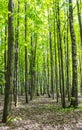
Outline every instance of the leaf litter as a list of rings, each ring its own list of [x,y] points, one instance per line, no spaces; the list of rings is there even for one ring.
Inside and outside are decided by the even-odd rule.
[[[18,106],[17,107],[13,106],[12,111],[10,114],[10,117],[7,123],[6,124],[2,123],[0,123],[0,130],[82,130],[82,109],[80,106],[81,109],[77,109],[69,108],[71,109],[65,108],[67,109],[62,109],[60,103],[58,104],[53,100],[50,98],[44,97],[46,96],[42,96],[38,98],[36,98],[32,101],[29,102],[29,104],[25,104],[24,97],[19,97],[19,101],[20,101]],[[3,100],[0,100],[0,122],[2,118],[3,103]],[[0,98],[3,99],[3,96]]]

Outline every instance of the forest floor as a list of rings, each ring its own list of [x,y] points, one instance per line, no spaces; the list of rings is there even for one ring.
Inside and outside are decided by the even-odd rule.
[[[47,96],[42,96],[38,98],[37,98],[32,101],[29,102],[29,104],[25,104],[25,102],[24,97],[20,97],[19,100],[19,105],[16,107],[13,106],[12,111],[8,119],[8,122],[5,124],[0,122],[0,129],[1,130],[82,130],[82,105],[80,100],[80,104],[79,108],[75,109],[71,108],[62,109],[60,103],[58,104],[53,100],[50,98],[45,97]],[[0,121],[1,121],[2,116],[3,104],[3,96],[0,96]]]

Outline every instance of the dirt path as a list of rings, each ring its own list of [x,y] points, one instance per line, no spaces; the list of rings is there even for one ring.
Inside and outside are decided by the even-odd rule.
[[[24,97],[21,97],[20,100],[18,107],[14,107],[10,116],[9,119],[8,123],[6,125],[2,123],[0,123],[0,130],[81,130],[77,128],[82,126],[82,110],[76,109],[61,109],[61,106],[60,106],[51,99],[47,98],[48,97],[43,97],[37,98],[32,101],[30,101],[28,105],[24,103]],[[0,106],[0,116],[2,116],[2,106]],[[3,104],[3,98],[0,102],[0,104]]]

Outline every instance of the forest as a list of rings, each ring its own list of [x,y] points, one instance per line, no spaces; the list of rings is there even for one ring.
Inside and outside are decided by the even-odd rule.
[[[82,0],[0,0],[0,130],[82,130]]]

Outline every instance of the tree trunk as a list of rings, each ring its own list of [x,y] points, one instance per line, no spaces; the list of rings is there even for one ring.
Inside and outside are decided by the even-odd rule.
[[[39,75],[38,66],[38,57],[37,60],[37,69],[36,82],[37,82],[36,85],[36,95],[39,96],[39,86],[38,88],[39,82],[39,77],[38,73]]]
[[[67,61],[66,65],[67,69],[67,91],[68,97],[68,101],[70,101],[70,90],[69,77],[70,76],[69,73],[69,49],[68,36],[68,21],[67,24]],[[68,12],[67,15],[68,17]]]
[[[28,103],[28,57],[27,50],[27,46],[25,46],[25,95],[26,103]],[[27,17],[26,13],[27,9],[27,2],[25,2],[25,41],[27,45]]]
[[[14,42],[14,36],[13,21],[13,15],[10,14],[13,14],[14,4],[14,0],[9,0],[8,7],[9,14],[8,15],[8,57],[7,66],[6,77],[5,92],[4,108],[3,113],[3,117],[2,122],[7,122],[8,116],[11,109],[12,97],[13,82],[13,73],[14,65],[13,67],[14,63],[14,59],[13,61],[14,57],[14,51],[13,53]]]
[[[50,78],[51,84],[50,82],[51,88],[51,92],[53,100],[54,98],[54,88],[53,81],[54,77],[53,72],[53,64],[54,66],[53,61],[53,56],[52,43],[52,36],[51,27],[50,23],[51,25],[50,20],[50,12],[48,8],[48,7],[47,5],[48,18],[48,22],[49,36],[49,41],[50,55],[50,69],[51,73],[50,71],[50,76],[51,80]]]
[[[14,78],[14,98],[15,106],[17,106],[18,102],[18,46],[19,42],[18,44],[19,40],[18,41],[19,37],[19,16],[17,19],[17,25],[15,35],[15,40],[16,38],[15,43],[16,41],[15,46],[15,65]],[[18,1],[18,15],[20,10],[20,5],[19,0]]]
[[[33,73],[33,38],[31,33],[31,52],[30,65],[30,78],[31,76],[30,83],[31,81],[30,86],[30,100],[34,99],[33,98],[33,90],[34,84],[33,86],[34,82],[33,83],[34,79],[32,78],[34,78]]]
[[[81,13],[81,9],[80,4],[81,6],[81,0],[79,4],[78,0],[77,1],[77,6],[78,18],[80,31],[80,39],[81,45],[80,43],[81,47],[81,51],[82,49],[82,22]],[[80,59],[80,69],[81,79],[80,83],[81,95],[82,93],[82,62]],[[82,60],[82,51],[81,53],[80,56],[81,54],[81,58]]]
[[[56,88],[55,86],[56,90],[56,101],[58,102],[59,95],[59,91],[58,88],[59,90],[58,85],[58,59],[57,50],[58,48],[57,47],[56,34],[56,27],[55,29],[57,17],[57,12],[56,14],[54,10],[53,9],[54,15],[54,48],[55,54],[54,52],[55,56],[55,78],[56,84],[55,82]],[[55,3],[53,3],[54,5],[55,7]]]
[[[47,92],[49,99],[50,97],[50,87],[49,78],[50,80],[49,72],[50,68],[49,67],[49,57],[48,50],[49,46],[48,45],[48,40],[47,43]]]
[[[49,32],[49,36],[50,44],[50,61],[51,73],[51,89],[52,97],[54,100],[54,93],[53,80],[53,60],[52,47],[52,34],[53,33]]]
[[[28,87],[27,89],[28,85],[28,68],[27,70],[28,65],[26,64],[28,64],[27,59],[28,58],[27,55],[27,46],[25,46],[25,95],[26,103],[28,103]]]
[[[59,8],[59,1],[57,4],[58,11],[57,9],[58,15],[58,22],[57,20],[58,24],[57,22],[58,35],[59,43],[59,47],[60,55],[59,53],[60,57],[61,69],[61,73],[60,71],[61,75],[61,79],[59,80],[62,80],[61,93],[61,97],[62,107],[65,108],[65,94],[64,81],[64,75],[63,62],[63,56],[62,45],[62,41],[61,30],[60,21]]]
[[[72,91],[71,95],[72,93],[71,97],[72,95],[71,100],[71,104],[73,107],[77,107],[78,105],[78,88],[77,73],[77,55],[76,42],[76,38],[74,28],[73,12],[72,1],[73,0],[69,0],[69,15],[70,29],[70,33],[72,45]]]

